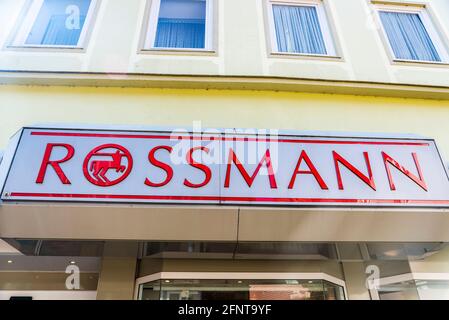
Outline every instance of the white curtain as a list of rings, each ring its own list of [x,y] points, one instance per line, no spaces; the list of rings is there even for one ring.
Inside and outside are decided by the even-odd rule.
[[[273,5],[273,11],[276,35],[278,47],[278,51],[285,52],[311,54],[327,54],[326,48],[316,8],[311,6]]]
[[[390,12],[381,11],[380,16],[389,41],[396,58],[401,59],[425,61],[442,61],[419,15],[412,13]]]

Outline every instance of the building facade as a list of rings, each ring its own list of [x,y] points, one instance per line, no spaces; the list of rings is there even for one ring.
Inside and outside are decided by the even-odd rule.
[[[3,157],[0,172],[2,195],[0,208],[0,299],[26,295],[38,299],[442,299],[449,298],[449,199],[448,195],[449,119],[449,2],[445,0],[127,0],[0,0],[0,147]],[[345,159],[331,157],[327,166],[332,169],[332,181],[320,170],[323,182],[307,160],[288,174],[300,173],[292,190],[307,175],[307,186],[324,194],[322,202],[266,203],[259,201],[261,191],[266,199],[293,199],[287,191],[273,191],[273,180],[257,176],[258,161],[232,196],[247,195],[245,203],[225,202],[222,193],[226,186],[221,170],[217,199],[192,202],[171,198],[161,201],[148,198],[159,186],[151,186],[144,201],[109,201],[118,191],[95,186],[104,199],[48,198],[11,195],[7,186],[19,185],[28,170],[33,180],[23,188],[52,188],[60,193],[66,186],[54,164],[45,163],[49,177],[38,183],[38,165],[42,165],[44,154],[33,150],[33,140],[24,140],[26,130],[46,131],[87,132],[96,140],[104,131],[108,136],[101,143],[116,144],[117,134],[165,134],[185,130],[189,138],[204,132],[218,134],[244,135],[243,142],[259,136],[303,139],[300,148],[310,139],[358,146],[376,141],[389,146],[391,158],[376,164],[369,150],[376,186],[361,148],[359,158],[349,158],[350,149],[333,149]],[[394,152],[423,141],[435,142],[438,157],[418,154],[419,158],[396,161]],[[42,143],[74,145],[75,160],[84,140],[79,137],[49,138]],[[329,200],[340,196],[342,179],[353,187],[351,202],[337,204]],[[382,203],[374,192],[383,188],[376,175],[382,167],[386,193],[390,200]],[[159,171],[158,182],[170,175],[167,168],[150,161]],[[266,189],[254,191],[249,184],[257,180]],[[183,198],[193,193],[175,186]],[[279,159],[290,153],[279,148]],[[70,178],[67,167],[62,164],[63,172]],[[80,187],[84,196],[93,195]],[[208,170],[197,166],[200,174]],[[134,173],[138,165],[134,158]]]

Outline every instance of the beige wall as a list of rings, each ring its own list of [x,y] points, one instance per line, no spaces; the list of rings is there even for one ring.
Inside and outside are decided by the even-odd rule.
[[[366,280],[367,276],[365,272],[365,267],[363,263],[359,262],[342,262],[344,272],[345,282],[349,300],[370,300],[371,298],[370,294],[366,286]]]
[[[0,272],[0,290],[18,291],[35,290],[66,290],[66,280],[69,275],[65,273],[49,272]],[[98,273],[80,273],[80,290],[96,290],[98,281]]]
[[[98,282],[97,295],[97,300],[132,300],[134,295],[136,273],[137,267],[137,258],[138,244],[134,242],[119,242],[113,241],[111,242],[106,242],[101,263],[101,269]]]
[[[33,204],[21,205],[14,204],[10,205],[3,204],[0,208],[0,237],[7,238],[67,239],[138,240],[185,240],[208,241],[233,241],[237,238],[238,218],[238,212],[237,208],[184,206],[173,206],[117,205],[113,206],[107,205],[58,205],[54,204],[50,206]]]
[[[446,210],[414,210],[332,209],[282,208],[275,210],[263,208],[246,208],[211,206],[189,206],[126,205],[118,206],[96,205],[80,205],[4,204],[0,207],[0,238],[105,240],[188,241],[269,241],[347,242],[449,242],[449,217]]]
[[[95,24],[91,32],[91,38],[85,52],[79,53],[42,50],[37,51],[9,50],[0,51],[0,70],[26,70],[88,72],[106,72],[220,75],[251,75],[319,79],[348,80],[376,82],[419,84],[439,86],[448,86],[449,67],[445,65],[391,63],[378,29],[373,25],[371,1],[367,0],[325,0],[336,38],[335,40],[341,52],[341,59],[313,59],[301,57],[271,57],[267,45],[267,31],[264,11],[266,0],[217,0],[217,11],[216,28],[218,32],[216,55],[172,54],[142,54],[138,51],[147,0],[128,0],[125,8],[121,0],[102,0]],[[26,0],[3,0],[0,4],[0,19],[4,28],[0,28],[0,46],[6,46],[17,22]],[[447,41],[449,26],[449,3],[445,0],[397,0],[396,3],[422,3],[426,4],[442,35]]]
[[[102,266],[98,283],[97,296],[97,300],[132,300],[133,298],[135,281],[136,263],[136,258],[124,257],[105,257],[102,261]]]

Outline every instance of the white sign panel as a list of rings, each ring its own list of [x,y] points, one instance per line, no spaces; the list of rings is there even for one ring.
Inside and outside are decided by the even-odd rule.
[[[218,132],[214,134],[177,134],[165,132],[111,131],[89,130],[42,129],[24,128],[9,167],[2,193],[2,201],[120,202],[125,203],[170,203],[299,206],[359,206],[380,207],[391,206],[424,207],[449,207],[449,180],[434,140],[353,138],[332,137],[231,135]]]

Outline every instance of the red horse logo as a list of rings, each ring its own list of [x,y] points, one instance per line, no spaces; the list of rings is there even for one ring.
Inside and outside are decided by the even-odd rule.
[[[127,166],[121,165],[122,157],[126,155],[118,150],[114,153],[96,153],[95,156],[111,156],[113,160],[109,161],[95,160],[91,162],[90,167],[90,171],[94,177],[107,183],[112,182],[106,177],[107,172],[111,169],[115,169],[117,173],[120,172],[124,172]]]
[[[128,150],[119,145],[109,144],[100,146],[92,150],[85,159],[83,169],[85,177],[93,184],[104,187],[115,185],[124,180],[129,174],[132,168],[132,158]],[[112,180],[106,176],[110,170],[115,170],[116,173],[122,173],[122,175],[116,179]],[[108,160],[100,160],[96,159],[91,161],[91,157],[106,157]],[[99,152],[106,149],[115,149],[115,152]],[[122,159],[127,158],[127,165],[122,164]]]

